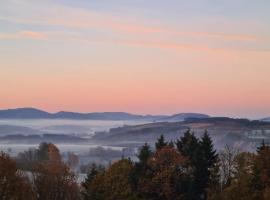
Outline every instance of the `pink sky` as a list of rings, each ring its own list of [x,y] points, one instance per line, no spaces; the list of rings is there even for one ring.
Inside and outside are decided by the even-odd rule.
[[[54,4],[50,1],[44,1],[42,5],[31,1],[19,1],[15,0],[0,3],[0,26],[0,102],[0,109],[20,107],[35,107],[54,112],[62,110],[86,112],[99,111],[122,111],[145,114],[169,114],[181,112],[202,112],[210,115],[257,118],[270,116],[270,39],[269,30],[265,28],[269,21],[257,19],[251,20],[251,13],[244,13],[240,16],[218,15],[213,20],[207,12],[209,8],[205,8],[205,13],[186,13],[185,19],[179,16],[178,20],[169,15],[165,17],[157,11],[156,16],[146,15],[139,15],[140,11],[146,12],[147,5],[131,10],[133,14],[124,13],[120,14],[109,9],[100,11],[78,6]]]

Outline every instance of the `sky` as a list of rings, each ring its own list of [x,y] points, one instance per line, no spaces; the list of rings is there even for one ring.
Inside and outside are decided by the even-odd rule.
[[[209,114],[213,116],[224,116],[254,118],[262,118],[270,115],[270,0],[264,0],[154,0],[0,0],[0,109],[23,107],[35,107],[51,112],[56,112],[62,110],[84,112],[122,111],[141,114],[170,114],[182,112],[197,112]]]

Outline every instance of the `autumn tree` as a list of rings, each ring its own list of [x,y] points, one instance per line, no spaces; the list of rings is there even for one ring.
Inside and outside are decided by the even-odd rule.
[[[133,190],[130,178],[133,170],[133,165],[131,161],[127,159],[121,159],[110,166],[106,169],[104,173],[99,173],[95,170],[92,170],[88,176],[88,179],[82,184],[87,193],[84,193],[85,200],[116,200],[114,199],[121,200],[136,200],[137,193]]]
[[[151,158],[149,165],[150,165],[150,168],[145,176],[141,177],[139,184],[139,193],[144,197],[141,199],[164,200],[179,200],[184,198],[186,188],[184,187],[184,183],[186,179],[185,174],[184,166],[185,160],[183,156],[173,148],[166,146],[156,151]]]
[[[58,148],[54,145],[50,143],[46,148],[48,152],[47,155],[48,160],[40,163],[35,168],[32,173],[33,179],[33,188],[37,195],[37,200],[60,200],[58,199],[68,200],[79,199],[79,191],[78,186],[76,182],[76,178],[73,172],[71,172],[68,166],[61,161],[61,157]]]
[[[16,162],[19,168],[23,170],[32,171],[39,163],[46,162],[50,159],[53,160],[58,160],[60,159],[60,155],[57,149],[53,144],[49,143],[42,142],[37,149],[33,148],[31,148],[25,151],[18,154],[16,158]],[[53,155],[59,157],[57,158],[52,158]]]
[[[1,152],[0,155],[0,199],[3,200],[31,200],[35,199],[35,197],[31,188],[31,186],[28,179],[24,176],[22,172],[17,169],[15,161],[12,160],[9,156],[4,153]]]
[[[71,152],[68,152],[67,164],[70,168],[74,169],[79,163],[79,157],[75,154]]]

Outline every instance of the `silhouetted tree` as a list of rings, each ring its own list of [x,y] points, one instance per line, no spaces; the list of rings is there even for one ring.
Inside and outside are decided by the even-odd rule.
[[[269,192],[270,184],[270,146],[263,141],[260,147],[258,147],[253,166],[252,187],[254,194],[255,198],[259,199],[263,199],[268,196]]]
[[[156,143],[155,144],[156,149],[158,150],[162,148],[167,146],[168,144],[165,140],[163,133],[162,136],[161,134],[159,138],[158,138]]]
[[[184,134],[184,136],[177,140],[176,143],[177,150],[187,159],[186,163],[188,171],[190,175],[190,178],[188,179],[186,195],[187,195],[187,199],[193,200],[201,199],[201,194],[202,196],[200,185],[200,183],[198,183],[198,179],[199,169],[201,165],[200,161],[202,152],[200,152],[200,145],[199,141],[190,130],[187,130]]]
[[[207,191],[210,186],[211,183],[213,185],[211,186],[218,185],[219,183],[219,174],[217,170],[216,170],[218,166],[218,155],[214,149],[213,143],[207,132],[206,130],[200,142],[199,152],[198,150],[199,155],[198,160],[198,164],[195,176],[196,180],[196,185],[197,183],[199,190],[200,195],[201,193],[201,199],[206,199],[207,197]]]

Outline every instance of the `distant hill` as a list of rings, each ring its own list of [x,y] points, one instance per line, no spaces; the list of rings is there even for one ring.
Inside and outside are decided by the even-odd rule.
[[[53,114],[53,118],[58,118],[77,119],[81,119],[100,120],[131,120],[140,119],[144,118],[144,116],[131,114],[123,112],[114,112],[90,113],[84,113],[68,112],[63,111]]]
[[[85,113],[69,112],[63,111],[55,113],[50,113],[40,110],[33,108],[16,108],[18,109],[14,109],[0,110],[0,119],[64,119],[93,120],[128,120],[143,119],[146,117],[145,116],[126,113],[124,112],[112,112],[90,113]]]
[[[270,122],[270,117],[266,118],[260,120],[262,121],[266,121]]]
[[[182,121],[188,118],[207,118],[210,116],[206,115],[197,113],[182,113],[170,116],[162,115],[140,115],[132,114],[124,112],[99,112],[87,113],[69,112],[63,111],[55,113],[49,113],[38,109],[32,108],[18,108],[15,109],[0,110],[0,119],[65,119],[88,120],[141,120],[166,122],[167,121],[169,122]]]
[[[52,117],[52,114],[49,113],[44,111],[33,108],[16,108],[18,109],[14,109],[0,110],[0,118],[11,119],[33,119],[48,118]]]
[[[174,122],[187,120],[187,119],[191,118],[196,119],[200,119],[209,118],[210,116],[204,114],[196,113],[179,113],[181,114],[176,114],[171,116],[158,119],[158,121]]]

